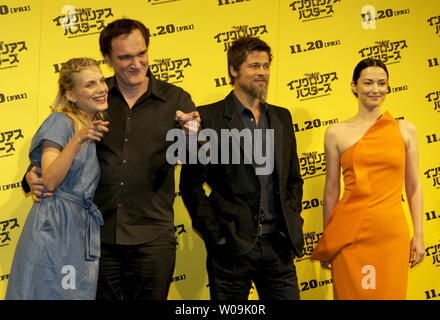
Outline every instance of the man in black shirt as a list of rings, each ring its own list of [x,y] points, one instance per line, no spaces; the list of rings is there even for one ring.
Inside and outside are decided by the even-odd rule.
[[[302,183],[291,116],[288,110],[265,103],[270,72],[271,48],[263,41],[254,37],[244,37],[234,41],[228,51],[228,63],[229,73],[234,90],[224,100],[197,108],[202,119],[200,135],[208,131],[217,138],[205,143],[214,147],[222,141],[219,152],[210,151],[211,163],[200,160],[200,164],[183,166],[180,183],[180,192],[192,218],[192,226],[202,235],[207,251],[207,267],[211,300],[247,300],[251,286],[251,280],[255,283],[260,299],[277,300],[300,299],[295,267],[293,260],[295,256],[301,256],[304,243],[302,228],[303,220],[300,215],[302,208]],[[223,143],[226,132],[232,133],[232,145]],[[204,183],[208,184],[211,190],[209,196],[205,196]],[[258,154],[265,155],[266,163],[262,162]],[[234,158],[234,150],[239,150],[239,157]],[[250,132],[249,137],[246,142],[246,132]]]
[[[174,270],[176,249],[174,230],[173,205],[175,188],[174,181],[174,167],[167,162],[166,151],[171,142],[166,142],[166,135],[169,130],[181,126],[187,134],[190,120],[201,121],[189,94],[180,88],[157,79],[150,73],[148,60],[149,30],[139,21],[128,19],[118,19],[102,30],[100,37],[100,48],[107,64],[114,69],[115,76],[106,79],[109,88],[108,101],[109,132],[96,147],[101,170],[101,179],[96,191],[94,200],[103,214],[104,222],[101,232],[101,255],[97,299],[139,300],[144,299],[166,299]],[[38,198],[38,180],[33,169],[26,178],[32,187],[34,199]]]

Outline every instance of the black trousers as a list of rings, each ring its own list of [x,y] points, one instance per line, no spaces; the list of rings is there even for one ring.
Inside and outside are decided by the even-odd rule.
[[[175,265],[176,249],[176,241],[173,229],[164,233],[156,239],[150,242],[138,245],[121,245],[101,243],[101,254],[97,294],[96,300],[166,300],[173,274]]]
[[[267,235],[259,237],[255,246],[250,253],[242,256],[236,256],[232,254],[227,244],[207,249],[208,253],[207,258],[207,268],[209,280],[210,294],[212,300],[247,300],[249,295],[252,284],[252,280],[255,284],[260,300],[298,300],[300,299],[296,269],[293,262],[294,256],[286,238],[278,232]]]

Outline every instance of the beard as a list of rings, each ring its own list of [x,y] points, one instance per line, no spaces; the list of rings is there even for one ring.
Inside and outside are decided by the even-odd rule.
[[[258,86],[252,84],[249,89],[249,95],[260,100],[261,102],[265,102],[267,98],[267,90],[268,88],[267,81],[265,85]]]

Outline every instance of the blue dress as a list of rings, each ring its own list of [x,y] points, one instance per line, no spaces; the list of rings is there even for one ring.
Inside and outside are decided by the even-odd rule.
[[[28,216],[17,245],[11,268],[6,295],[6,299],[42,299],[46,300],[53,299],[95,299],[96,293],[100,252],[100,227],[103,223],[102,215],[92,201],[100,176],[100,171],[96,153],[96,147],[92,141],[84,144],[75,158],[64,180],[54,193],[53,197],[42,198],[39,203],[34,203]],[[32,163],[36,166],[41,167],[41,145],[44,140],[49,140],[56,143],[63,148],[74,135],[74,130],[72,122],[64,113],[57,112],[50,115],[43,123],[33,138],[29,153]]]

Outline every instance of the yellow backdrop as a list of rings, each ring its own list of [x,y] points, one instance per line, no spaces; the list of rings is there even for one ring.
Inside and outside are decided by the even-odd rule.
[[[270,44],[274,53],[268,102],[290,109],[293,118],[304,185],[303,211],[305,242],[304,256],[296,261],[302,299],[332,299],[332,282],[330,272],[321,270],[318,263],[310,262],[308,258],[322,233],[322,206],[325,166],[323,135],[327,126],[352,116],[357,110],[357,103],[350,89],[351,76],[356,62],[366,57],[380,58],[386,63],[390,73],[389,94],[383,107],[397,117],[411,121],[417,127],[420,149],[420,175],[423,183],[426,260],[409,272],[408,299],[440,299],[440,141],[440,130],[438,124],[440,117],[440,2],[436,0],[169,0],[92,1],[71,0],[5,0],[0,3],[0,242],[0,299],[4,298],[10,267],[16,244],[33,200],[21,191],[20,181],[29,162],[27,153],[33,134],[50,111],[49,107],[55,96],[58,73],[62,63],[73,57],[88,56],[101,60],[98,43],[99,32],[114,19],[125,17],[138,19],[150,28],[152,36],[149,52],[151,70],[157,77],[182,87],[190,93],[197,106],[222,99],[231,89],[227,78],[226,50],[231,41],[243,34],[258,36]],[[178,245],[176,267],[169,299],[209,299],[208,281],[205,269],[205,249],[202,241],[192,229],[190,218],[179,195],[175,203],[175,228]],[[105,76],[112,76],[112,70],[104,65]],[[409,219],[406,197],[403,191],[402,199]],[[255,299],[259,296],[253,290],[249,299]],[[180,167],[176,172],[177,188]]]

